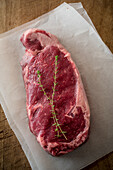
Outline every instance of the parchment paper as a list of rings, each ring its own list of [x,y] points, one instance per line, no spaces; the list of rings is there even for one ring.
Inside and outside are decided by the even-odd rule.
[[[14,29],[6,33],[0,34],[0,100],[6,116],[11,127],[15,133],[31,165],[32,169],[37,170],[59,170],[63,169],[68,170],[74,170],[79,169],[84,167],[110,152],[113,151],[113,55],[103,42],[95,30],[90,19],[80,3],[78,4],[74,4],[74,8],[66,3],[64,3],[58,7],[50,12],[28,23]],[[30,131],[28,125],[28,120],[26,111],[25,96],[25,92],[23,80],[21,72],[21,68],[19,63],[24,53],[24,48],[20,42],[19,39],[22,34],[27,28],[36,28],[43,29],[56,35],[67,50],[71,53],[72,57],[76,64],[81,74],[83,82],[85,88],[89,103],[91,111],[91,122],[90,133],[89,138],[86,143],[81,146],[74,151],[66,155],[59,157],[53,157],[44,151],[37,142],[34,135]]]

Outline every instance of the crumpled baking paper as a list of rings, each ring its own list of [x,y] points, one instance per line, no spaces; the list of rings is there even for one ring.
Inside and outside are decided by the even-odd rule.
[[[68,170],[75,170],[80,169],[90,164],[101,157],[112,151],[113,151],[113,56],[108,47],[104,44],[91,21],[86,12],[83,8],[81,3],[75,3],[69,5],[63,2],[63,4],[46,14],[32,21],[0,35],[0,100],[6,116],[11,127],[18,139],[26,155],[33,170],[59,170],[63,169]],[[24,53],[25,49],[22,45],[19,39],[23,32],[30,28],[36,28],[43,29],[57,36],[61,43],[71,54],[72,58],[75,62],[78,68],[81,75],[88,99],[90,107],[91,113],[91,123],[89,139],[82,145],[71,153],[58,157],[53,157],[43,150],[37,142],[35,137],[30,131],[28,125],[28,120],[26,110],[26,97],[20,64],[20,61]]]

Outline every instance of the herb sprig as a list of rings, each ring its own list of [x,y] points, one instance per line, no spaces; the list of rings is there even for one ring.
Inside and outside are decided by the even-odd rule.
[[[41,82],[41,74],[39,70],[37,72],[38,76],[39,80],[38,78],[39,87],[41,87],[41,89],[49,102],[49,103],[51,106],[52,111],[51,109],[52,117],[50,118],[53,118],[54,122],[52,126],[55,126],[55,132],[56,132],[58,133],[54,136],[61,137],[60,133],[63,135],[66,140],[67,140],[66,134],[65,136],[66,131],[63,131],[61,127],[61,124],[59,124],[59,119],[57,117],[57,113],[55,112],[54,97],[56,89],[56,85],[58,84],[56,80],[57,79],[58,67],[57,68],[58,62],[58,56],[55,56],[55,69],[54,74],[53,78],[54,76],[54,81],[52,89],[53,89],[52,97],[51,98],[47,96],[47,94],[44,87],[43,86]]]

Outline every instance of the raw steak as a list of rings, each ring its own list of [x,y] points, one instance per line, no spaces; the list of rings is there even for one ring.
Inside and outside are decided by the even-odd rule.
[[[80,76],[77,68],[71,58],[70,54],[59,42],[57,38],[53,35],[42,30],[34,29],[29,29],[22,35],[21,40],[26,49],[26,51],[21,62],[23,77],[25,83],[26,95],[26,104],[29,121],[30,131],[36,136],[37,140],[43,148],[45,150],[54,156],[59,156],[57,155],[65,154],[75,149],[87,139],[90,121],[90,112],[88,102],[86,96]],[[61,132],[59,137],[55,136],[57,132],[55,132],[55,126],[51,126],[54,124],[51,111],[51,106],[44,93],[39,86],[37,72],[37,70],[40,70],[41,76],[41,82],[44,88],[47,95],[51,97],[53,92],[54,75],[55,63],[55,56],[58,56],[58,68],[57,79],[58,85],[56,85],[56,89],[54,97],[55,112],[57,113],[57,118],[59,123],[62,130],[67,132],[65,133],[66,139]]]

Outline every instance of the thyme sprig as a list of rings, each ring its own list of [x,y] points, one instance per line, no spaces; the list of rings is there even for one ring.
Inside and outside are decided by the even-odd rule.
[[[44,94],[49,102],[49,103],[51,106],[52,111],[51,109],[52,117],[50,118],[53,118],[54,122],[52,126],[55,126],[55,132],[56,132],[58,133],[54,136],[61,137],[60,133],[62,133],[62,134],[67,141],[67,138],[65,134],[66,132],[62,130],[61,125],[60,127],[61,123],[60,125],[58,121],[59,119],[57,117],[57,113],[55,112],[54,97],[56,89],[56,85],[58,84],[56,80],[57,78],[58,66],[57,68],[58,62],[58,56],[55,56],[55,69],[54,74],[53,78],[54,76],[54,81],[52,89],[53,89],[52,97],[51,98],[47,96],[47,94],[41,82],[41,74],[39,70],[37,72],[38,76],[39,80],[38,78],[39,88],[40,86]]]

